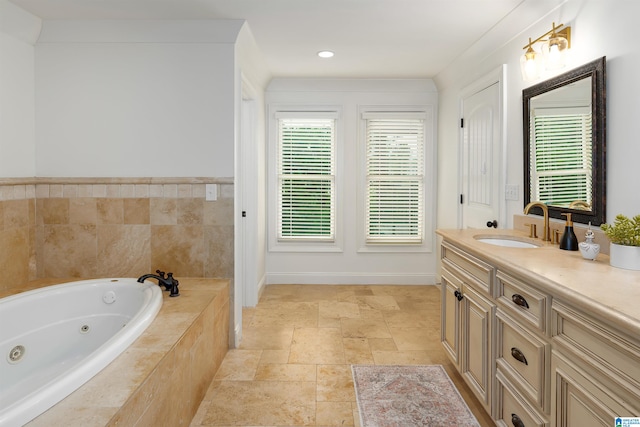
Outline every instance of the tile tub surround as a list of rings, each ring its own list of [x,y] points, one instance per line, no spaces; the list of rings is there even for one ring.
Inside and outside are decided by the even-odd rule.
[[[139,339],[102,371],[69,396],[29,423],[28,427],[53,426],[78,427],[117,426],[188,426],[207,390],[228,349],[229,313],[229,280],[219,279],[180,278],[181,297],[171,299],[165,292],[163,305],[155,320]],[[24,290],[59,283],[59,279],[43,279],[31,283]],[[0,292],[0,296],[4,296],[15,291]]]
[[[0,278],[0,291],[15,286],[25,283],[36,278],[36,252],[35,205],[35,198],[23,198],[12,200],[0,200],[0,270],[2,274]]]
[[[0,290],[7,289],[30,280],[46,277],[133,277],[158,269],[174,272],[175,276],[233,278],[233,179],[201,178],[54,178],[14,179],[0,179],[0,267],[5,274],[0,278]],[[205,202],[205,187],[207,183],[218,184],[218,200]]]

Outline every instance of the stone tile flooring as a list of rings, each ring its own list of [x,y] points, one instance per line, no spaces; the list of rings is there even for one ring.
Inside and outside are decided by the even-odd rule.
[[[482,426],[494,425],[448,360],[440,343],[440,295],[438,286],[369,286],[271,285],[266,287],[258,306],[243,310],[243,337],[240,347],[228,352],[192,422],[190,427],[213,426],[360,426],[351,373],[351,364],[442,364]]]

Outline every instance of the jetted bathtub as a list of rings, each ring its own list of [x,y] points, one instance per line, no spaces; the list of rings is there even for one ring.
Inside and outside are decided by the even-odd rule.
[[[138,283],[134,278],[119,278],[77,281],[41,288],[0,299],[0,427],[20,426],[34,418],[74,391],[105,367],[129,346],[152,322],[162,305],[162,289],[153,282]]]

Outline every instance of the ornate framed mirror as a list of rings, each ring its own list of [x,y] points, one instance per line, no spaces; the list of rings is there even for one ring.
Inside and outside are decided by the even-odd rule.
[[[574,221],[580,223],[591,223],[596,226],[606,222],[606,62],[606,56],[523,90],[524,181],[524,207],[531,201],[540,201],[548,205],[549,217],[561,219],[561,213],[570,212]]]

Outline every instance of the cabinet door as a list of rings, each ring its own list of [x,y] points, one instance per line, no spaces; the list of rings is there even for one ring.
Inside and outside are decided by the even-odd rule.
[[[495,305],[483,297],[471,287],[463,286],[463,298],[460,302],[462,311],[461,334],[462,338],[461,359],[460,368],[463,376],[490,413],[490,401],[492,380],[494,376],[494,357],[492,349],[494,324]]]
[[[590,375],[588,367],[568,360],[558,353],[552,353],[552,371],[553,375],[552,384],[555,390],[555,398],[552,425],[558,427],[609,427],[613,425],[613,420],[617,417],[623,417],[638,416],[637,409],[632,407],[627,399],[617,396],[613,390],[609,389]]]
[[[441,300],[441,340],[444,348],[452,361],[457,365],[459,364],[459,357],[460,339],[459,335],[460,327],[460,318],[459,303],[457,295],[460,295],[461,289],[460,282],[452,275],[447,270],[443,269],[441,281],[441,291],[442,295]]]

